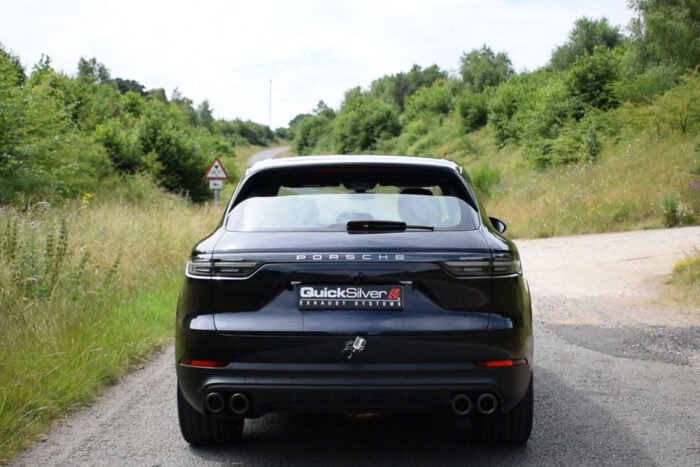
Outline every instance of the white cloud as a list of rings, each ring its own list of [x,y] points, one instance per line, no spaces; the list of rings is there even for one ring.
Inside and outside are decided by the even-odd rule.
[[[613,24],[626,25],[632,15],[624,0],[576,0],[564,2],[548,0],[497,0],[489,2],[470,0],[397,1],[361,0],[342,2],[315,0],[242,2],[221,0],[196,2],[152,0],[139,2],[132,0],[112,1],[67,0],[59,2],[29,1],[19,2],[5,1],[0,18],[0,41],[18,54],[29,67],[44,53],[52,57],[55,68],[74,74],[79,57],[96,57],[117,76],[136,80],[148,87],[164,87],[170,93],[175,87],[197,103],[208,98],[217,117],[250,119],[267,124],[269,78],[273,81],[273,126],[284,126],[295,114],[308,111],[321,99],[334,106],[339,105],[346,90],[356,85],[367,86],[376,77],[409,69],[412,64],[428,66],[434,63],[445,69],[456,69],[461,53],[488,43],[494,50],[507,52],[517,70],[532,69],[545,64],[555,46],[563,42],[577,17],[608,17]]]

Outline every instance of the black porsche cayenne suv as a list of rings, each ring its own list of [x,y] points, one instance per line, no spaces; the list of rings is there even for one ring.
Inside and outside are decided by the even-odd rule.
[[[506,445],[524,444],[530,436],[533,414],[533,343],[530,297],[515,244],[502,236],[505,224],[487,216],[461,166],[446,160],[395,156],[319,156],[269,160],[253,165],[240,182],[216,230],[193,248],[185,273],[186,277],[177,308],[176,345],[177,396],[180,427],[185,440],[194,445],[234,444],[242,435],[244,420],[275,412],[334,412],[338,413],[431,412],[469,419],[478,442]]]

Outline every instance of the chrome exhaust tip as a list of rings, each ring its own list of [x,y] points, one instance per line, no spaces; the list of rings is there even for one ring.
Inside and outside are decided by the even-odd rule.
[[[489,415],[494,413],[497,410],[498,404],[497,398],[492,394],[488,393],[484,393],[479,396],[477,403],[477,405],[479,412],[485,415]]]
[[[209,412],[216,414],[220,413],[225,407],[225,402],[223,397],[218,392],[212,392],[206,395],[204,402],[205,409]]]
[[[452,409],[454,413],[460,416],[464,416],[470,413],[472,406],[472,402],[470,398],[465,394],[458,394],[452,398],[450,402]]]
[[[236,393],[232,395],[229,401],[229,406],[232,412],[238,415],[241,415],[249,411],[250,406],[250,402],[248,397],[244,394]]]

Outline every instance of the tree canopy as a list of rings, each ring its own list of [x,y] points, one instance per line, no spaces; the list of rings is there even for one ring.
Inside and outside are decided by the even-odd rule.
[[[606,18],[602,18],[597,20],[584,17],[576,20],[573,28],[569,34],[567,42],[555,49],[550,60],[550,64],[554,69],[563,70],[570,68],[579,57],[592,54],[596,47],[603,47],[608,49],[612,49],[622,44],[625,38],[619,27],[611,26]]]
[[[481,49],[473,49],[468,53],[463,53],[460,62],[460,72],[462,79],[471,90],[478,92],[482,92],[486,87],[495,86],[506,80],[514,71],[509,57],[504,52],[494,53],[488,45],[483,45]]]
[[[135,80],[111,77],[109,69],[95,58],[81,58],[74,78],[52,69],[50,57],[43,56],[28,75],[15,55],[0,45],[0,203],[23,200],[71,197],[95,190],[102,181],[142,175],[168,191],[185,194],[195,201],[203,201],[211,196],[203,176],[208,162],[215,156],[233,156],[235,145],[268,144],[277,137],[268,127],[252,122],[216,120],[207,99],[195,107],[192,101],[175,90],[170,100],[163,89],[148,90]]]

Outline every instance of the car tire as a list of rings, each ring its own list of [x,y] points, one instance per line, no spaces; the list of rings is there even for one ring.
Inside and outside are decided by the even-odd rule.
[[[503,414],[482,416],[477,419],[474,434],[479,443],[487,445],[516,446],[525,444],[529,439],[531,434],[533,419],[534,399],[532,378],[526,395],[510,412]]]
[[[180,427],[183,438],[190,444],[194,446],[228,446],[236,444],[241,438],[244,425],[244,418],[232,416],[220,416],[204,415],[195,410],[184,397],[178,385],[177,393],[178,413]]]

